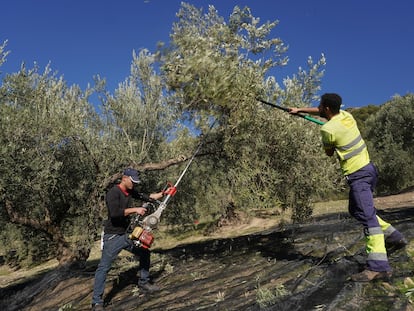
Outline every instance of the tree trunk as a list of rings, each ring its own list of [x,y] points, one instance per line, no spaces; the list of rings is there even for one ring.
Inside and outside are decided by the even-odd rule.
[[[24,216],[19,215],[15,210],[11,201],[6,201],[6,210],[10,218],[11,222],[28,227],[36,231],[40,231],[46,234],[52,242],[54,242],[56,246],[56,257],[59,263],[59,266],[72,266],[75,264],[81,264],[85,262],[89,255],[90,249],[78,249],[71,246],[66,240],[60,228],[48,219],[41,221],[37,219],[30,219]]]

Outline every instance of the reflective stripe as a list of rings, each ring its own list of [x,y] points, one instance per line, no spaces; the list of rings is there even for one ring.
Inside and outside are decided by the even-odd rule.
[[[377,215],[376,218],[377,218],[380,225],[383,231],[385,238],[388,238],[392,233],[396,231],[396,229],[390,224],[382,219]]]
[[[381,228],[382,227],[374,227],[370,228],[367,228],[364,233],[365,233],[366,237],[368,235],[373,236],[371,235],[383,234],[383,232]]]
[[[350,143],[343,146],[336,147],[340,150],[343,151],[345,151],[358,144],[362,139],[361,135],[360,135]]]
[[[387,237],[391,235],[395,230],[396,232],[396,230],[393,226],[389,226],[386,230],[383,231],[385,236]]]
[[[343,156],[344,160],[347,160],[356,155],[362,152],[366,147],[365,143],[362,143],[364,144],[360,146],[360,147],[353,151]]]
[[[369,253],[368,256],[367,260],[373,260],[384,261],[388,261],[387,254],[385,253]]]

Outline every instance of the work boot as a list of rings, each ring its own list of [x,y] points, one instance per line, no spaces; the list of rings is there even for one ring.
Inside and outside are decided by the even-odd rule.
[[[160,289],[157,285],[149,283],[150,282],[147,282],[143,283],[138,283],[138,287],[144,291],[144,292],[151,293],[155,292],[160,290]]]
[[[102,304],[96,304],[92,305],[92,311],[104,311],[104,308]]]
[[[373,280],[388,280],[392,276],[392,272],[390,271],[385,271],[381,272],[369,270],[365,270],[359,273],[355,274],[351,276],[352,281],[357,282],[369,282]]]
[[[405,247],[408,243],[408,242],[404,237],[400,239],[401,240],[390,242],[392,241],[385,241],[385,245],[387,252],[388,255],[390,255],[395,252]]]

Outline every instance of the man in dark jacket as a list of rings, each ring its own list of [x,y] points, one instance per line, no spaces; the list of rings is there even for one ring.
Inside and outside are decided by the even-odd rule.
[[[143,201],[158,200],[163,197],[163,192],[155,193],[148,195],[142,194],[134,191],[134,186],[140,183],[139,173],[135,169],[129,168],[123,172],[122,179],[120,183],[112,187],[106,194],[106,203],[108,211],[108,218],[105,224],[104,230],[101,260],[95,273],[95,280],[92,301],[92,310],[104,310],[103,305],[103,296],[107,274],[111,267],[112,263],[122,250],[126,250],[139,257],[140,265],[140,272],[138,285],[143,291],[152,292],[159,290],[157,286],[149,282],[150,256],[150,252],[148,248],[135,246],[127,231],[129,224],[129,215],[134,214],[144,215],[146,212],[146,207],[133,207],[133,199],[139,199]]]

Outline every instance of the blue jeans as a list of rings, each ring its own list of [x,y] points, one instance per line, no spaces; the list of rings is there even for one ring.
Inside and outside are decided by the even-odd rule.
[[[139,283],[142,284],[148,282],[149,278],[150,258],[150,253],[149,249],[134,246],[133,242],[128,238],[127,234],[117,235],[119,234],[104,234],[103,241],[103,247],[101,259],[95,274],[94,290],[93,291],[92,304],[103,304],[103,296],[107,274],[110,269],[113,262],[122,250],[126,250],[139,257],[140,263],[140,279]]]

